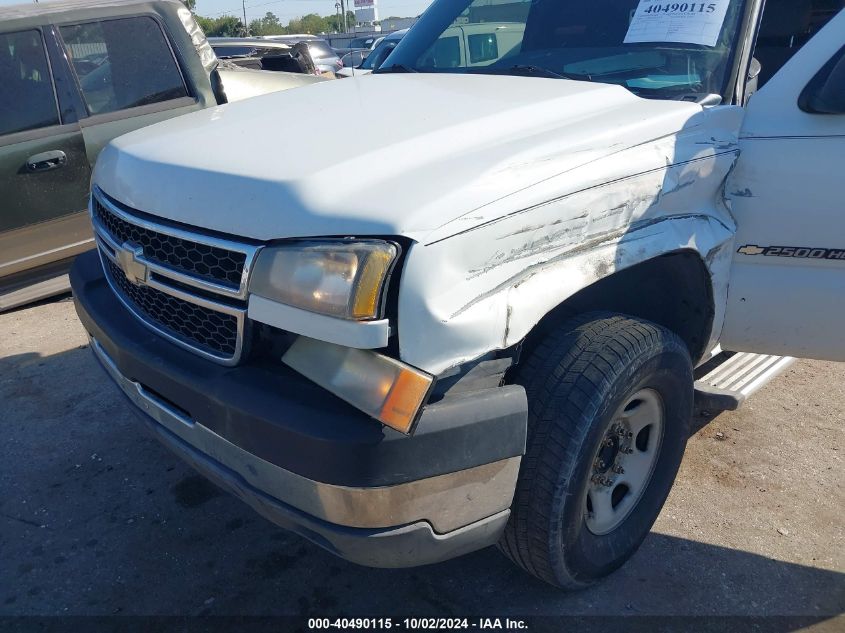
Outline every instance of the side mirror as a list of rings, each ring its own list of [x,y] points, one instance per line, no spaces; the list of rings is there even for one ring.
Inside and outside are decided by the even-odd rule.
[[[829,61],[809,83],[802,92],[798,101],[799,108],[805,112],[812,114],[845,114],[845,47]]]
[[[745,98],[746,104],[749,98],[759,89],[759,79],[762,69],[762,65],[756,58],[752,58],[749,69],[746,81],[745,94]]]
[[[762,66],[760,62],[756,58],[752,58],[748,74],[748,81],[756,81],[759,77],[762,70]]]

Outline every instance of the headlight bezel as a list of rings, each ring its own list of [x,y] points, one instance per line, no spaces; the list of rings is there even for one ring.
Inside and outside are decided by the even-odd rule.
[[[286,240],[265,246],[258,252],[249,275],[248,290],[250,294],[293,308],[317,315],[355,323],[365,323],[383,320],[388,310],[389,292],[393,284],[394,273],[403,256],[403,246],[396,240],[375,237],[353,238],[316,237]],[[293,284],[273,283],[273,272],[287,257],[296,258],[297,252],[304,261],[321,252],[340,257],[354,254],[358,259],[356,270],[350,282],[344,312],[339,312],[337,303],[328,303],[320,310],[320,300],[315,297],[312,301],[294,299],[296,292],[301,294],[306,290]],[[361,260],[359,255],[369,249],[371,253],[390,254],[386,261],[377,262],[383,267],[376,271],[375,283],[370,286],[362,286],[366,273],[372,274],[371,262],[379,258],[375,255]],[[373,308],[365,313],[358,309],[358,300],[366,293]],[[285,271],[289,282],[297,269],[295,265],[290,271]],[[306,260],[297,265],[303,270],[308,264]]]

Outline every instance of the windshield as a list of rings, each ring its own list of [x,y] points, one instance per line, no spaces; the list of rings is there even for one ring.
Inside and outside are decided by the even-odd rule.
[[[375,70],[379,68],[390,54],[397,46],[401,40],[400,39],[386,40],[381,42],[367,57],[359,67],[360,69]]]
[[[705,2],[669,2],[662,0],[516,0],[437,0],[409,33],[379,72],[399,71],[504,74],[578,79],[622,85],[640,96],[660,98],[684,98],[691,93],[724,95],[729,80],[746,0],[712,0]]]

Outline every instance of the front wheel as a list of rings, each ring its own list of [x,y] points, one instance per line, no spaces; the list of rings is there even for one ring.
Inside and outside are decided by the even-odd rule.
[[[689,431],[693,397],[692,365],[687,347],[674,333],[654,323],[623,315],[591,314],[567,322],[548,333],[519,366],[515,380],[526,388],[529,403],[528,440],[509,521],[499,548],[520,567],[546,582],[568,589],[583,588],[617,569],[636,551],[655,521],[669,493],[683,455]]]

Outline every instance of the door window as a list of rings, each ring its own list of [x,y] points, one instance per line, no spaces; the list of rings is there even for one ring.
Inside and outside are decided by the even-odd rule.
[[[164,34],[156,21],[148,17],[138,17],[62,26],[61,32],[90,115],[107,113],[161,102],[188,96],[183,79]]]
[[[499,54],[497,37],[495,33],[477,34],[469,35],[467,39],[471,64],[493,61],[499,59]]]
[[[0,135],[15,133],[59,124],[58,110],[47,58],[40,32],[36,30],[28,30],[19,32],[0,34],[0,107]]]

